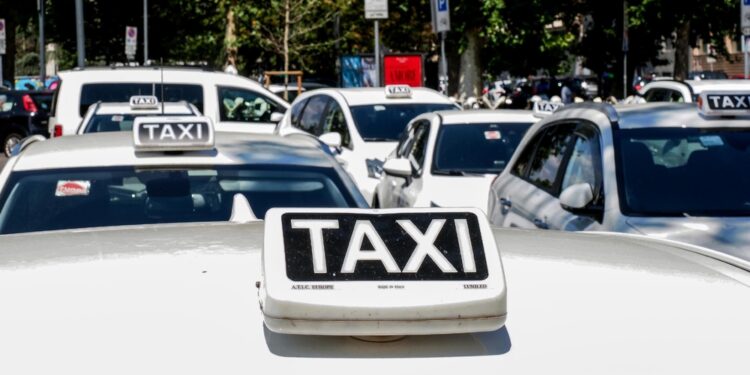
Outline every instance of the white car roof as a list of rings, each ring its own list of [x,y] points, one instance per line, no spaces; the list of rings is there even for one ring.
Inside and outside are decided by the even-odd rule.
[[[99,103],[96,109],[95,115],[100,114],[136,114],[141,115],[158,114],[162,113],[161,107],[164,107],[164,112],[168,114],[184,114],[188,115],[193,114],[192,110],[187,102],[169,102],[159,103],[159,108],[139,109],[133,109],[128,102],[122,102],[118,103]]]
[[[385,89],[381,87],[375,88],[354,88],[322,89],[315,90],[315,93],[335,92],[340,94],[350,106],[377,104],[421,103],[437,103],[454,104],[449,98],[432,89],[419,87],[411,88],[412,94],[410,98],[386,98],[386,94]]]
[[[247,224],[209,223],[112,228],[4,236],[0,261],[0,345],[2,373],[54,373],[99,374],[109,372],[128,374],[147,372],[188,374],[276,372],[280,374],[320,371],[329,374],[399,374],[416,372],[434,374],[507,374],[568,373],[583,374],[622,373],[727,374],[744,372],[750,339],[750,278],[747,271],[691,251],[686,246],[634,236],[494,229],[508,285],[508,316],[505,327],[495,332],[429,336],[411,336],[389,343],[364,342],[350,337],[282,335],[264,328],[255,282],[262,280],[260,273],[264,223]]]
[[[212,70],[183,67],[92,67],[88,68],[63,71],[58,73],[63,85],[72,81],[79,81],[86,84],[93,83],[147,82],[148,83],[164,81],[170,83],[198,84],[205,80],[220,86],[232,86],[237,87],[240,80],[243,87],[250,87],[258,91],[267,93],[267,95],[277,99],[278,103],[288,109],[289,104],[265,88],[258,82],[242,76]]]
[[[713,116],[705,116],[699,113],[696,103],[674,103],[656,102],[633,105],[618,105],[614,106],[604,103],[585,103],[568,105],[557,110],[552,116],[546,117],[541,125],[564,118],[576,119],[581,118],[589,118],[594,115],[603,115],[608,117],[610,121],[616,122],[620,129],[669,127],[712,128],[726,127],[733,128],[750,128],[750,116],[725,117]]]
[[[480,109],[476,110],[450,111],[439,111],[435,113],[441,117],[443,125],[453,125],[479,123],[535,123],[539,119],[534,117],[532,111],[524,110],[495,110]]]
[[[697,95],[704,91],[743,91],[747,92],[750,91],[750,81],[746,80],[722,79],[717,80],[690,80],[684,81],[692,87],[693,94]]]
[[[187,151],[177,154],[145,152],[134,152],[133,137],[132,132],[105,132],[61,137],[30,144],[18,157],[13,169],[15,171],[64,168],[107,166],[219,165],[248,164],[276,164],[281,166],[291,164],[315,167],[333,167],[337,163],[314,145],[312,140],[256,134],[221,132],[215,132],[215,150]]]

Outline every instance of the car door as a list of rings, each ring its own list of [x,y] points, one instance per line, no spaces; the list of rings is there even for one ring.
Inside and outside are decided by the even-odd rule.
[[[588,229],[602,222],[603,217],[604,197],[600,133],[595,125],[587,122],[580,122],[574,130],[571,150],[564,159],[560,170],[561,174],[560,185],[555,194],[554,203],[548,206],[543,213],[546,225],[551,229],[571,231],[578,231]],[[567,188],[580,183],[586,183],[591,186],[594,198],[591,204],[584,209],[576,210],[569,210],[562,207],[559,200],[560,194]]]
[[[220,131],[226,131],[260,133],[273,133],[277,123],[272,121],[272,115],[276,113],[282,114],[286,111],[279,103],[259,92],[241,88],[224,86],[217,87],[219,111],[219,122],[215,128]]]
[[[501,222],[503,226],[527,228],[549,229],[548,220],[555,204],[559,205],[556,199],[559,194],[560,173],[563,162],[570,151],[576,125],[572,123],[557,123],[543,128],[526,146],[515,165],[506,184],[499,189],[500,204],[504,207],[505,217]]]

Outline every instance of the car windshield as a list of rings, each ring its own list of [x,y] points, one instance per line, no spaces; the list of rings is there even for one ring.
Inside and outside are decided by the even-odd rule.
[[[136,117],[143,116],[147,116],[151,117],[156,116],[184,116],[184,114],[168,114],[155,113],[146,115],[122,114],[97,114],[92,116],[86,125],[83,132],[86,133],[111,132],[122,131],[132,131],[133,122]]]
[[[408,122],[418,115],[429,112],[443,110],[450,110],[457,109],[454,105],[442,103],[411,103],[407,104],[380,104],[352,106],[351,111],[355,125],[359,133],[365,141],[379,142],[398,141]]]
[[[136,169],[132,167],[68,169],[14,172],[0,197],[0,234],[108,226],[165,223],[225,221],[230,218],[235,195],[240,194],[246,198],[257,218],[264,218],[267,210],[274,207],[354,207],[357,203],[333,169],[296,166],[258,166],[225,166],[203,169]]]
[[[53,94],[37,94],[35,93],[30,95],[39,110],[43,112],[49,112],[50,110]]]
[[[736,129],[654,128],[620,130],[618,137],[618,178],[621,192],[620,201],[624,213],[636,216],[750,216],[750,174],[745,170],[750,163],[750,128]]]
[[[501,172],[505,167],[523,136],[532,123],[485,123],[487,124],[445,125],[440,128],[437,139],[432,174],[453,174],[458,175],[462,173],[496,174]]]

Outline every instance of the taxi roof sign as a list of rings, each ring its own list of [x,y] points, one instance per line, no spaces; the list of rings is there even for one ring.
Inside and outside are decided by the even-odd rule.
[[[412,91],[410,86],[406,85],[386,85],[385,88],[386,98],[412,98]]]
[[[562,102],[540,101],[542,100],[534,102],[533,110],[533,115],[538,118],[550,116],[556,111],[564,106]]]
[[[131,109],[157,109],[159,106],[159,102],[156,96],[150,95],[137,95],[135,96],[131,96],[129,102]]]
[[[212,122],[210,118],[203,116],[144,116],[135,118],[132,130],[135,149],[139,151],[185,151],[214,149],[214,131]]]
[[[705,116],[746,116],[750,115],[750,93],[746,92],[718,91],[703,91],[696,100],[699,112]]]
[[[499,254],[486,216],[477,209],[279,209],[270,209],[266,214],[263,256],[263,277],[259,293],[259,299],[266,326],[273,332],[288,334],[349,336],[391,336],[444,334],[493,331],[503,326],[507,312],[505,279]]]

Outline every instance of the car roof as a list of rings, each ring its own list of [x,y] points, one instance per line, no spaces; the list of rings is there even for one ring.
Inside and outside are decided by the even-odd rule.
[[[501,123],[505,122],[514,123],[533,123],[539,120],[533,116],[533,112],[528,110],[512,110],[508,109],[500,110],[476,109],[478,110],[446,111],[438,111],[434,113],[438,115],[442,118],[442,125],[449,125],[471,124],[482,123]]]
[[[198,166],[246,164],[297,165],[313,167],[332,167],[337,163],[312,142],[305,139],[258,134],[223,132],[215,132],[215,150],[189,151],[178,153],[144,152],[134,152],[133,137],[132,132],[103,132],[61,137],[30,144],[18,157],[13,169],[15,171],[64,168],[108,166],[138,166],[193,165]]]
[[[173,114],[192,114],[192,111],[188,103],[183,101],[184,102],[165,102],[159,103],[159,108],[139,109],[132,109],[129,102],[109,103],[99,103],[95,113],[96,114],[160,114],[162,111],[161,107],[163,106],[166,113]]]
[[[366,342],[349,337],[286,335],[272,332],[264,326],[257,296],[264,228],[262,221],[248,224],[212,223],[138,226],[3,236],[3,250],[0,254],[0,332],[0,347],[5,355],[0,367],[9,373],[48,373],[74,367],[77,374],[98,374],[116,364],[119,373],[136,373],[145,368],[167,373],[245,373],[272,368],[282,374],[319,368],[330,374],[394,374],[417,371],[434,374],[455,374],[456,368],[471,374],[522,373],[600,373],[615,366],[618,373],[736,373],[745,368],[750,338],[750,279],[747,271],[691,251],[683,245],[633,236],[497,229],[493,232],[501,253],[508,289],[508,317],[504,327],[494,332],[428,336],[410,336],[388,343]]]
[[[619,117],[618,125],[621,129],[667,127],[673,128],[678,127],[697,127],[701,128],[724,127],[750,127],[750,116],[745,116],[733,118],[717,117],[711,117],[700,114],[696,104],[692,103],[643,103],[645,104],[627,105],[619,105],[615,107]]]
[[[712,90],[717,91],[750,91],[750,81],[746,80],[718,79],[710,80],[687,80],[686,83],[692,87],[693,94],[697,95],[704,91],[708,91]]]
[[[386,98],[386,93],[384,88],[380,87],[372,88],[323,88],[314,90],[314,94],[329,92],[334,92],[340,94],[346,101],[351,106],[374,104],[392,104],[415,103],[437,103],[454,104],[449,98],[432,89],[420,87],[415,87],[411,88],[412,96],[409,98]]]
[[[551,116],[545,117],[541,126],[548,123],[562,119],[591,119],[595,116],[604,116],[611,122],[616,123],[618,128],[623,129],[648,128],[680,128],[684,127],[697,128],[745,128],[750,127],[750,116],[738,116],[733,118],[713,116],[705,116],[699,113],[696,103],[672,103],[660,102],[636,104],[622,104],[614,106],[606,103],[595,103],[588,102],[568,105],[560,108]]]

